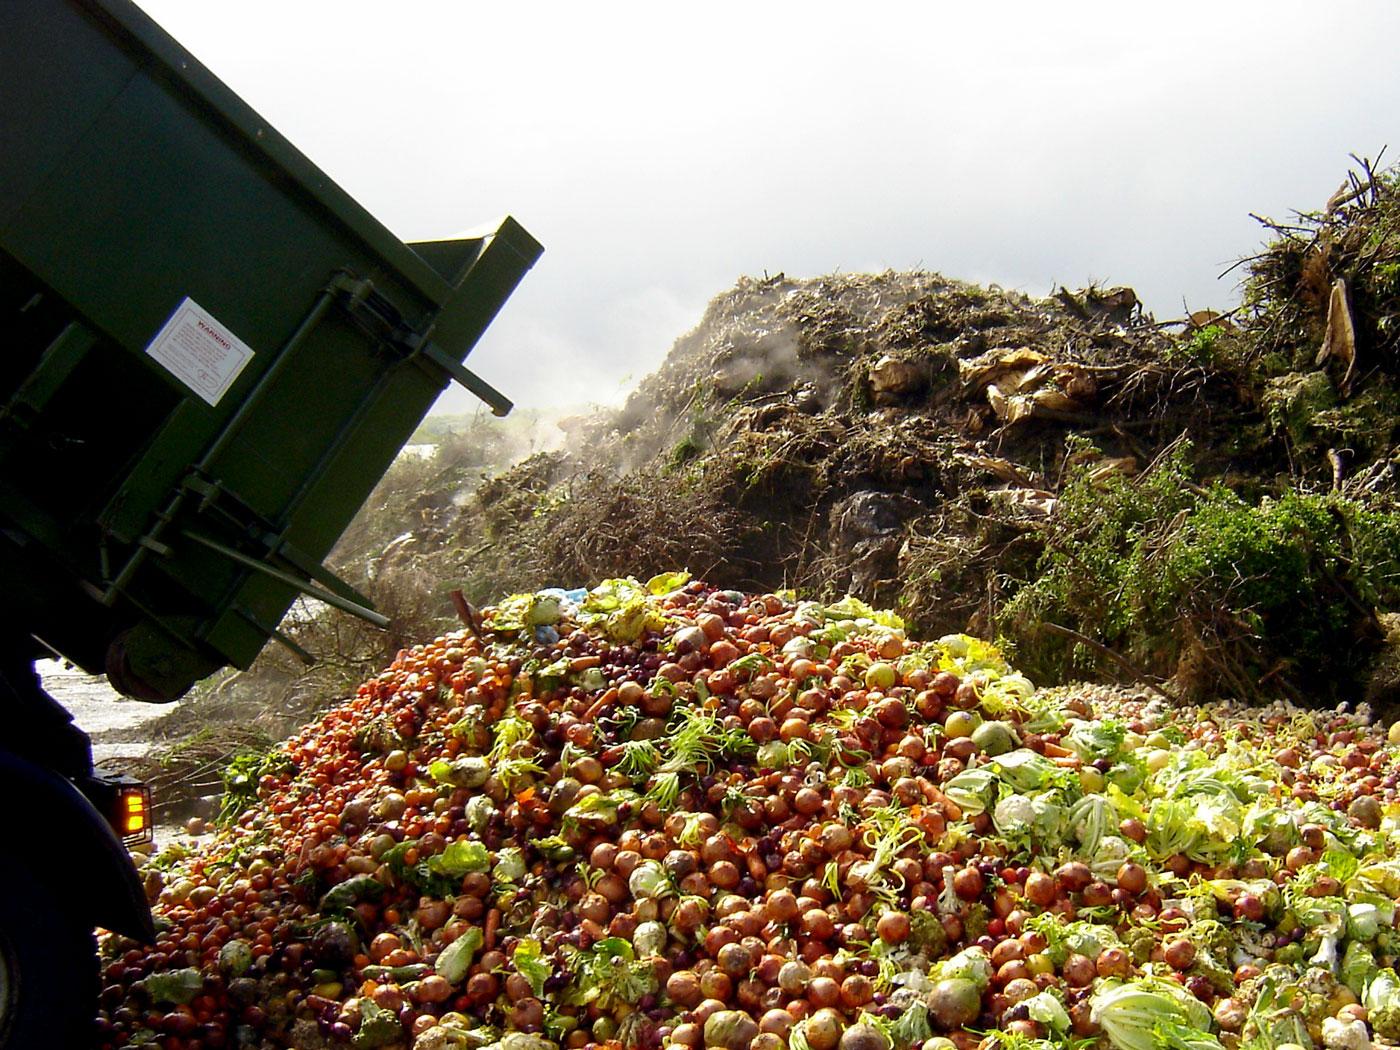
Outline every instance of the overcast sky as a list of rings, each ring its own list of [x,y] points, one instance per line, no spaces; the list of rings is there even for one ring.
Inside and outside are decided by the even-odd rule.
[[[1215,275],[1263,240],[1249,213],[1320,207],[1345,176],[1349,154],[1400,153],[1400,3],[1370,2],[971,3],[498,3],[457,0],[138,0],[141,6],[381,221],[406,240],[446,236],[509,212],[547,248],[474,354],[469,364],[523,407],[619,401],[739,275],[921,268],[1044,294],[1055,284],[1131,283],[1159,319],[1235,301],[1234,279]],[[438,402],[443,411],[468,411],[476,402],[461,391]]]

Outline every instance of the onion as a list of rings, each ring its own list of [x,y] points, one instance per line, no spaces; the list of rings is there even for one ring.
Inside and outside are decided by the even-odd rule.
[[[1168,965],[1179,971],[1184,971],[1190,968],[1196,959],[1197,951],[1195,945],[1184,937],[1169,942],[1164,946],[1163,956]]]
[[[697,1024],[703,1025],[712,1015],[726,1009],[726,1004],[718,998],[708,997],[692,1010],[692,1014]]]
[[[911,933],[911,921],[908,915],[902,912],[894,911],[886,911],[876,923],[876,935],[887,944],[898,944],[907,940]]]
[[[1095,879],[1088,865],[1080,861],[1070,861],[1057,868],[1054,874],[1059,885],[1067,892],[1074,893],[1083,891],[1087,885]]]
[[[985,887],[985,880],[980,871],[972,867],[967,867],[956,872],[953,877],[953,888],[958,897],[966,901],[974,901],[980,897]]]
[[[759,1029],[761,1033],[771,1033],[786,1037],[794,1023],[793,1017],[785,1009],[775,1008],[767,1011],[760,1020]]]
[[[704,1043],[707,1048],[719,1048],[719,1050],[749,1050],[752,1043],[759,1033],[759,1026],[747,1012],[733,1010],[719,1010],[710,1015],[704,1023]]]
[[[1052,904],[1058,895],[1056,881],[1052,876],[1035,870],[1027,876],[1025,883],[1025,896],[1031,903],[1043,908]]]
[[[1126,951],[1117,947],[1110,947],[1103,950],[1099,955],[1095,964],[1097,972],[1100,977],[1112,977],[1125,978],[1131,975],[1132,967],[1132,960]]]
[[[752,956],[748,948],[738,943],[731,943],[722,947],[715,958],[721,971],[733,978],[737,978],[747,975],[754,965]]]
[[[815,1007],[822,1008],[835,1006],[841,999],[841,985],[829,977],[814,977],[808,985],[806,998]]]
[[[791,996],[800,995],[807,991],[809,983],[812,979],[812,971],[805,963],[795,960],[784,963],[779,972],[777,982],[782,991]]]
[[[891,1043],[881,1030],[869,1023],[861,1022],[847,1028],[840,1038],[839,1050],[891,1050]]]
[[[854,974],[843,980],[840,989],[840,999],[843,1006],[849,1011],[854,1011],[872,1000],[874,996],[874,986],[870,979],[862,975]]]
[[[773,922],[784,923],[790,922],[798,916],[799,908],[796,896],[789,889],[779,889],[768,895],[766,906],[767,917]]]
[[[1213,1014],[1216,1023],[1223,1030],[1229,1032],[1235,1032],[1241,1029],[1248,1017],[1248,1008],[1239,1000],[1232,998],[1223,998],[1216,1003]]]
[[[694,972],[687,970],[681,970],[673,973],[667,980],[665,987],[666,995],[682,1007],[692,1007],[698,1004],[703,997],[700,980]]]
[[[932,1019],[943,1031],[952,1031],[966,1026],[974,1022],[981,1012],[981,997],[977,987],[972,981],[960,978],[939,980],[928,994],[927,1000]]]
[[[1117,884],[1119,888],[1133,895],[1141,894],[1147,887],[1147,870],[1140,865],[1132,862],[1126,862],[1119,867],[1117,874]]]
[[[824,1008],[815,1012],[805,1023],[805,1036],[810,1050],[837,1050],[844,1028],[844,1021],[838,1012],[830,1008]]]
[[[723,971],[717,968],[706,969],[700,978],[700,986],[702,994],[707,1001],[712,1000],[724,1002],[729,1000],[733,993],[734,986],[733,979]]]
[[[1093,982],[1097,975],[1097,969],[1094,961],[1081,954],[1071,954],[1066,959],[1062,967],[1062,974],[1066,983],[1072,987],[1086,987]]]

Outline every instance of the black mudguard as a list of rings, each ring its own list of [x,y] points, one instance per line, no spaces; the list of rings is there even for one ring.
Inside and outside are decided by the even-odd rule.
[[[12,752],[0,749],[0,792],[9,841],[16,846],[6,849],[0,863],[18,863],[52,882],[76,909],[89,911],[92,924],[149,943],[155,940],[153,920],[141,882],[129,855],[107,821],[71,781]]]

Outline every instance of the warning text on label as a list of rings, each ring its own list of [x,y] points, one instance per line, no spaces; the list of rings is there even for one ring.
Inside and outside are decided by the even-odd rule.
[[[149,345],[146,352],[201,398],[212,406],[217,404],[253,356],[252,349],[190,298],[185,298]]]

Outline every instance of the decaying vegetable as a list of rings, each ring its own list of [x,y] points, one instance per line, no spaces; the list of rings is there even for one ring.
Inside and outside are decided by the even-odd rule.
[[[485,614],[484,627],[403,652],[394,665],[290,741],[257,781],[257,800],[209,846],[170,862],[159,904],[163,932],[153,951],[109,940],[101,1046],[442,1048],[677,1047],[836,1050],[1111,1047],[1118,1050],[1347,1046],[1400,1035],[1396,900],[1400,895],[1399,772],[1392,747],[1359,719],[1286,710],[1174,709],[1141,699],[1035,692],[989,644],[961,636],[913,643],[898,618],[850,600],[828,605],[713,589],[674,573],[650,581],[612,580],[590,591],[515,596]]]

